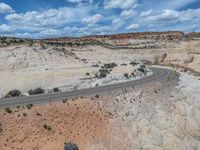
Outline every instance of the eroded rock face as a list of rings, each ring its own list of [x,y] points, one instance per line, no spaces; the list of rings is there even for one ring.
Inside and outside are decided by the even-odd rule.
[[[200,103],[199,99],[200,95],[198,91],[200,86],[200,81],[189,76],[185,78],[181,76],[179,86],[176,85],[174,80],[166,83],[158,83],[136,88],[123,89],[109,92],[103,95],[89,97],[70,100],[65,102],[60,102],[39,106],[35,106],[29,110],[21,108],[13,110],[11,114],[5,114],[5,111],[0,112],[1,121],[0,122],[0,141],[4,141],[0,145],[4,149],[9,149],[13,147],[24,150],[29,149],[53,150],[63,148],[64,141],[71,141],[77,144],[81,150],[167,150],[188,150],[192,149],[196,150],[200,149]],[[51,127],[50,131],[45,130],[42,126],[43,123],[48,123]],[[22,116],[23,112],[27,114],[27,117]],[[71,148],[69,143],[65,148]]]
[[[196,97],[200,96],[197,91],[192,97],[192,89],[199,87],[200,83],[197,79],[189,82],[197,81],[195,85],[190,85],[181,83],[177,89],[169,88],[169,85],[164,85],[168,87],[166,88],[159,85],[152,87],[156,89],[153,90],[148,87],[142,90],[141,89],[129,90],[125,90],[120,93],[117,93],[103,101],[105,102],[104,111],[108,111],[111,117],[111,138],[110,149],[121,150],[119,149],[134,150],[170,150],[174,149],[178,150],[189,149],[193,149],[197,150],[200,149],[200,140],[199,136],[200,132],[199,119],[200,109],[200,100]],[[182,80],[190,80],[189,78]]]

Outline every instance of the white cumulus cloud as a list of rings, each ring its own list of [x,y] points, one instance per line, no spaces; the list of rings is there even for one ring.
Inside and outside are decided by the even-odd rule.
[[[4,24],[0,25],[0,33],[9,33],[13,31],[14,29],[8,25]]]
[[[115,18],[112,22],[113,29],[117,29],[121,27],[125,24],[125,21],[120,18]]]
[[[132,24],[128,26],[127,29],[131,30],[135,30],[139,28],[139,24]]]
[[[95,14],[94,16],[88,17],[82,19],[82,22],[89,25],[93,25],[100,21],[103,17],[101,14]]]
[[[126,19],[130,19],[131,18],[137,14],[137,12],[132,9],[128,10],[123,10],[120,15],[122,18],[126,20]]]
[[[108,0],[106,1],[105,2],[105,8],[107,8],[105,9],[114,8],[129,9],[133,7],[134,7],[135,4],[137,4],[137,0]]]
[[[0,3],[0,13],[13,13],[15,11],[10,7],[12,6],[7,5],[9,4],[4,3]]]
[[[141,17],[145,17],[151,15],[151,14],[153,10],[152,9],[147,11],[142,11],[140,15]]]
[[[174,10],[172,10],[166,9],[162,11],[161,14],[157,14],[152,16],[149,16],[144,20],[150,23],[164,23],[168,22],[177,21],[177,20],[180,16],[178,12]]]
[[[70,8],[66,7],[61,7],[63,8],[53,9],[48,9],[44,11],[41,12],[37,11],[31,11],[24,13],[17,14],[17,13],[10,14],[5,17],[5,18],[9,23],[10,24],[21,30],[22,29],[26,29],[26,30],[30,28],[31,30],[34,28],[42,29],[45,28],[58,27],[66,24],[69,23],[81,20],[81,18],[82,18],[88,15],[89,8],[81,7]]]
[[[68,0],[69,2],[74,3],[81,3],[83,1],[81,0]]]

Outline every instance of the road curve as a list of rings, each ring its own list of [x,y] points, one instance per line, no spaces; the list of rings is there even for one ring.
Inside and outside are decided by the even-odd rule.
[[[117,89],[129,87],[133,86],[137,86],[146,85],[161,81],[168,78],[171,75],[172,71],[167,69],[153,68],[151,68],[151,69],[153,73],[149,76],[144,77],[140,79],[126,82],[108,85],[100,86],[91,88],[75,90],[71,91],[56,93],[45,94],[30,96],[16,98],[4,99],[0,99],[0,109],[8,107],[25,105],[30,104],[39,104],[56,101],[74,98],[76,97],[93,95],[102,93]]]

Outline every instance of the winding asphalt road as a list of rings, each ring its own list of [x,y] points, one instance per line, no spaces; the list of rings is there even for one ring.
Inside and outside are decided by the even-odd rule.
[[[159,82],[166,79],[171,76],[172,72],[171,70],[165,69],[155,68],[151,68],[151,69],[153,73],[149,76],[144,77],[140,79],[127,82],[120,83],[108,85],[100,86],[91,88],[75,90],[71,91],[57,93],[45,94],[30,96],[16,98],[4,99],[0,99],[0,109],[13,106],[20,106],[30,104],[39,104],[62,100],[69,99],[82,96],[86,96],[98,94],[106,92],[113,90],[129,87],[145,85],[151,84],[157,82]]]

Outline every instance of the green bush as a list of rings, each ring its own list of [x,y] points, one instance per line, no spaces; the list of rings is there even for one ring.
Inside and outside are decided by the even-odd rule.
[[[125,77],[128,79],[129,78],[129,74],[127,73],[125,73],[124,76]]]
[[[68,101],[66,100],[61,101],[64,103],[65,103]]]
[[[27,113],[23,113],[23,116],[26,117],[27,115]]]
[[[105,74],[110,73],[111,70],[105,69],[107,68],[103,68],[98,71],[101,73],[107,73]]]
[[[138,71],[142,72],[142,73],[146,74],[146,68],[142,66],[139,68],[138,67]]]
[[[53,92],[60,92],[59,88],[55,87],[54,89],[53,87]]]
[[[12,110],[8,107],[6,107],[5,110],[7,113],[12,113]]]
[[[99,74],[99,78],[104,78],[108,75],[107,74],[106,72],[102,72]]]
[[[49,131],[51,130],[51,127],[49,125],[45,124],[43,124],[43,128],[44,128]]]
[[[89,76],[91,74],[87,72],[86,75]]]
[[[116,66],[118,65],[114,63],[110,63],[108,64],[104,64],[99,71],[99,73],[95,74],[95,77],[98,78],[105,78],[112,70],[112,69]]]
[[[38,88],[34,89],[32,91],[32,89],[28,91],[29,95],[33,95],[46,93],[45,92],[45,90],[41,88]]]
[[[100,95],[96,94],[96,98],[99,98],[99,96]]]
[[[131,74],[134,78],[135,76],[135,72],[132,72]]]
[[[130,65],[134,66],[138,64],[139,63],[133,61],[129,63],[131,64]]]
[[[109,63],[107,64],[103,64],[105,65],[101,67],[103,68],[111,69],[117,66],[117,64],[113,63]]]
[[[8,93],[4,96],[8,98],[9,97],[18,97],[22,96],[22,95],[21,91],[20,91],[16,89],[13,90],[8,92]]]
[[[33,104],[30,104],[26,105],[27,110],[28,109],[31,109],[33,106]]]

